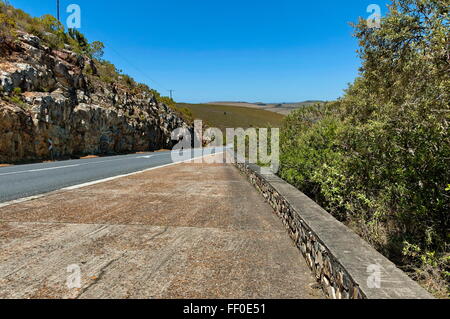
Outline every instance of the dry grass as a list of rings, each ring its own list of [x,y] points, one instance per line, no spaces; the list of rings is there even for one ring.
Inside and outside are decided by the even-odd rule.
[[[203,120],[205,124],[211,127],[217,127],[223,131],[227,128],[244,128],[244,129],[252,127],[258,128],[273,127],[280,127],[284,116],[273,112],[251,108],[226,105],[193,104],[186,104],[177,104],[178,107],[183,107],[189,109],[192,113],[194,118]]]
[[[431,293],[437,298],[442,299],[450,299],[450,288],[447,281],[444,280],[441,275],[438,268],[427,265],[419,269],[415,269],[414,273],[408,272],[408,273],[413,279],[417,281],[420,285],[426,289]]]

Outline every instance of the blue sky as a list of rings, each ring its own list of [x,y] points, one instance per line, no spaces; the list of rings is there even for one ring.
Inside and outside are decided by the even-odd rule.
[[[169,89],[175,90],[174,97],[177,101],[189,102],[232,101],[292,102],[312,99],[331,100],[341,96],[343,91],[358,73],[360,62],[356,54],[357,42],[352,36],[352,29],[347,23],[371,15],[365,11],[368,5],[374,3],[379,4],[385,14],[387,0],[325,0],[321,1],[279,0],[275,1],[235,0],[220,1],[216,0],[143,0],[115,1],[61,0],[62,22],[66,20],[65,8],[72,2],[81,6],[82,22],[81,30],[91,41],[100,40],[106,44],[105,57],[126,73],[167,95]],[[56,12],[55,0],[10,0],[11,4],[35,16]]]

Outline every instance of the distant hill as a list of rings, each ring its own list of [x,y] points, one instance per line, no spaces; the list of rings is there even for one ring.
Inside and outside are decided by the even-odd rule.
[[[248,128],[253,127],[257,128],[270,127],[280,127],[284,116],[276,113],[261,109],[246,107],[229,105],[203,104],[196,104],[178,103],[177,108],[182,109],[186,109],[190,111],[194,119],[202,119],[208,126],[220,128],[223,132],[227,128]]]
[[[290,102],[272,103],[254,102],[256,103],[244,102],[231,102],[233,101],[214,102],[206,103],[209,105],[214,105],[231,106],[251,108],[263,110],[278,113],[283,115],[287,115],[296,109],[306,106],[319,103],[324,103],[324,101],[316,100],[309,100],[301,102]]]

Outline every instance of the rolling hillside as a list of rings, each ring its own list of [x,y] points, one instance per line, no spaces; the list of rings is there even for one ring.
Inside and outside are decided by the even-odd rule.
[[[207,104],[216,105],[222,105],[244,107],[251,108],[273,112],[278,113],[284,115],[288,115],[292,112],[300,108],[320,103],[321,105],[325,101],[313,100],[308,101],[287,103],[267,103],[257,102],[253,103],[245,102],[211,102]]]
[[[192,104],[181,103],[177,104],[178,109],[184,108],[190,111],[194,119],[202,119],[208,126],[220,128],[222,130],[229,128],[245,128],[254,127],[258,128],[267,127],[280,127],[282,120],[285,117],[283,115],[263,110],[245,107],[222,105],[198,104]]]

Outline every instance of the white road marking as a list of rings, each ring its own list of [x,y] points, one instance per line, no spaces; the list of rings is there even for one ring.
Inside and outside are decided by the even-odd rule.
[[[21,199],[19,199],[3,203],[0,204],[0,208],[6,207],[9,206],[16,204],[33,200],[38,199],[56,192],[57,191],[52,191],[54,192],[50,192],[38,195],[28,197]]]
[[[44,171],[60,169],[67,168],[82,166],[87,165],[91,165],[109,162],[120,161],[122,161],[132,159],[139,159],[144,158],[148,159],[154,156],[155,155],[150,155],[148,156],[144,156],[128,158],[124,158],[111,160],[98,161],[86,163],[82,163],[78,164],[61,166],[55,167],[28,170],[22,171],[18,171],[0,174],[0,176],[19,174]]]
[[[200,158],[222,154],[225,152],[219,152],[217,153],[203,156],[194,157],[190,159],[183,161],[172,163],[150,168],[144,170],[138,171],[132,173],[120,175],[103,179],[76,185],[37,195],[11,201],[6,202],[4,203],[0,203],[0,208],[2,208],[13,205],[41,198],[58,192],[74,190],[98,184],[100,183],[112,181],[121,178],[135,175],[157,169],[184,163],[187,163]]]
[[[36,172],[52,170],[67,168],[82,166],[87,165],[93,165],[97,164],[117,161],[121,161],[133,159],[149,159],[153,157],[160,156],[165,156],[169,154],[167,153],[161,153],[163,154],[158,154],[146,155],[135,157],[122,158],[109,160],[99,161],[90,162],[86,163],[82,163],[71,165],[60,166],[47,168],[18,171],[5,173],[1,173],[0,176],[3,176],[19,174],[31,173]],[[200,149],[193,149],[194,153]],[[203,150],[207,150],[210,148],[206,148]],[[215,151],[215,148],[210,149]],[[172,151],[171,153],[177,151]],[[199,158],[201,157],[196,157]]]
[[[4,173],[0,174],[0,176],[10,175],[27,173],[32,172],[46,171],[50,170],[63,169],[61,168],[75,167],[80,166],[85,164],[74,164],[76,165],[71,165],[55,167],[48,168],[38,169],[23,171],[14,172]]]

